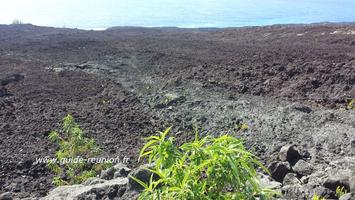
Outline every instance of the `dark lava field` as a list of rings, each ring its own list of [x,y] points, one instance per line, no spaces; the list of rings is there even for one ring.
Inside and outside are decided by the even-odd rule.
[[[58,128],[62,118],[71,113],[87,135],[95,139],[102,148],[105,156],[126,156],[130,158],[129,167],[139,166],[137,161],[138,153],[143,144],[143,138],[171,126],[178,143],[193,137],[191,132],[196,125],[203,134],[231,133],[243,139],[247,147],[257,155],[267,167],[278,161],[278,154],[282,146],[289,144],[295,145],[306,162],[312,166],[311,173],[304,174],[293,170],[299,182],[285,183],[282,179],[280,189],[287,199],[306,199],[315,192],[331,198],[335,194],[323,182],[336,172],[350,170],[355,162],[355,112],[346,104],[355,98],[355,24],[316,24],[312,25],[283,25],[222,29],[135,28],[131,27],[111,28],[104,31],[87,31],[75,29],[40,27],[29,25],[0,25],[0,192],[11,192],[16,199],[44,197],[53,188],[52,175],[45,165],[36,163],[36,158],[53,157],[56,147],[48,139],[49,132]],[[235,124],[247,123],[250,130],[243,132],[236,130]]]

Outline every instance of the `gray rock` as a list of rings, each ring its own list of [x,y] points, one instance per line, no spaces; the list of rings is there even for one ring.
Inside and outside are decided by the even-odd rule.
[[[259,179],[260,183],[259,183],[261,188],[266,189],[277,190],[281,188],[282,184],[278,182],[272,180],[272,178],[268,176],[263,174],[260,174],[258,175]]]
[[[102,170],[101,173],[100,178],[103,179],[108,180],[113,179],[115,171],[114,167],[111,167],[105,170]]]
[[[290,173],[286,174],[286,175],[283,180],[283,185],[292,185],[301,184],[301,181],[297,178],[297,174],[293,173]]]
[[[276,190],[281,189],[282,185],[280,182],[274,181],[269,181],[263,182],[261,180],[260,184],[260,187],[264,189]]]
[[[127,177],[128,175],[132,170],[125,165],[120,163],[118,164],[117,164],[113,167],[115,171],[113,178],[122,177]]]
[[[268,167],[269,170],[272,176],[272,178],[276,180],[277,181],[282,183],[284,178],[286,175],[286,174],[290,172],[290,167],[289,163],[285,162],[272,162]]]
[[[337,187],[343,187],[348,191],[350,191],[349,180],[349,176],[348,176],[344,174],[338,173],[340,174],[335,174],[330,176],[324,181],[323,185],[324,187],[329,189],[333,191],[335,191]]]
[[[290,144],[292,145],[286,145],[282,147],[279,153],[279,159],[282,161],[287,161],[291,163],[296,163],[301,157],[300,153],[299,152],[294,145]]]
[[[311,191],[311,194],[317,194],[317,195],[326,199],[335,199],[337,198],[334,191],[331,190],[327,188],[320,186],[321,187],[317,187]]]
[[[139,199],[140,193],[138,191],[130,190],[131,191],[126,191],[122,197],[119,199],[126,200],[132,200]]]
[[[303,185],[297,184],[295,185],[287,185],[282,187],[281,189],[283,196],[287,196],[287,199],[307,199],[305,188],[301,186]]]
[[[355,194],[355,169],[354,169],[355,167],[354,167],[350,177],[349,179],[349,183],[350,191],[351,193]]]
[[[300,182],[303,184],[307,184],[309,181],[309,177],[308,176],[304,176],[300,178]]]
[[[142,186],[131,177],[133,177],[140,180],[145,183],[149,184],[150,179],[153,173],[146,169],[152,169],[154,166],[154,164],[145,164],[133,170],[129,175],[129,187],[128,185],[129,190],[133,190],[140,191],[144,189],[143,186]],[[157,180],[158,178],[158,176],[154,174],[153,176],[153,180]]]
[[[303,160],[300,160],[292,167],[293,171],[300,175],[305,176],[312,174],[312,173],[314,169],[312,165],[307,162]]]
[[[49,192],[49,194],[41,200],[64,200],[62,199],[70,200],[74,200],[81,199],[85,200],[92,199],[111,199],[121,197],[125,193],[128,182],[128,178],[117,178],[100,183],[92,185],[81,185],[61,186],[56,188]]]
[[[301,104],[297,104],[297,103],[291,106],[291,107],[296,110],[302,112],[307,113],[311,113],[312,111],[313,110],[309,107]]]
[[[0,87],[0,97],[4,97],[9,95],[8,90],[7,92],[6,88],[2,87]]]
[[[89,178],[82,183],[82,185],[87,185],[85,186],[93,185],[101,183],[104,183],[106,180],[98,178],[92,177],[90,178]]]
[[[4,187],[9,191],[13,191],[12,192],[16,193],[21,191],[21,186],[20,182],[14,182],[10,183],[8,186]]]
[[[349,191],[354,194],[355,194],[355,157],[342,157],[344,158],[336,159],[329,163],[331,169],[327,172],[329,175],[324,183],[330,185],[329,187],[331,187],[334,189],[335,185],[342,186],[348,191]]]
[[[163,108],[168,107],[174,104],[181,103],[185,101],[186,101],[186,97],[182,95],[179,95],[175,93],[168,93],[164,95],[156,105],[155,107],[158,108]]]
[[[7,192],[0,194],[0,200],[12,200],[13,198],[12,197],[12,193],[10,192]]]
[[[354,200],[355,198],[351,193],[348,193],[343,195],[338,199],[341,200]]]
[[[304,182],[302,183],[314,183],[316,185],[321,185],[323,184],[325,179],[327,178],[329,173],[325,171],[315,171],[315,172],[308,176],[304,176],[300,179]]]
[[[128,175],[131,171],[132,170],[125,165],[121,163],[119,163],[115,165],[114,166],[102,171],[100,177],[102,179],[109,180],[114,178],[123,177],[127,177]]]
[[[25,78],[24,77],[24,76],[20,74],[14,74],[12,75],[7,77],[3,79],[0,79],[0,86],[4,86],[9,84],[13,82],[17,82]]]

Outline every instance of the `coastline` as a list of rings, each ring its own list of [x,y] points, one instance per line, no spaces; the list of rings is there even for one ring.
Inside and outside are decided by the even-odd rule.
[[[55,26],[50,26],[31,24],[32,23],[15,24],[16,25],[27,25],[31,26],[47,28],[66,29],[73,29],[89,31],[101,31],[119,29],[150,29],[173,30],[179,30],[177,29],[186,30],[204,30],[206,31],[235,29],[252,28],[258,28],[277,27],[281,26],[282,27],[305,27],[310,26],[308,27],[317,26],[355,26],[355,21],[350,21],[346,22],[320,22],[306,23],[274,24],[256,25],[234,26],[193,26],[195,25],[187,26],[163,26],[165,25],[157,26],[119,26],[97,27],[83,27],[79,26],[75,27]],[[0,26],[10,26],[14,24],[0,24]]]

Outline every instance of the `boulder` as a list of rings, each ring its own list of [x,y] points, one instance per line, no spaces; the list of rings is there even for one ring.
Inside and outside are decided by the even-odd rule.
[[[355,165],[353,169],[353,170],[349,179],[349,183],[350,191],[351,193],[355,194]]]
[[[93,185],[106,182],[106,180],[94,177],[90,177],[92,178],[89,178],[82,183],[82,185],[87,185],[85,186]]]
[[[289,144],[291,145],[286,145],[281,148],[279,154],[279,159],[284,162],[287,161],[291,163],[296,163],[301,157],[301,156],[299,152],[296,148],[295,145]]]
[[[337,198],[335,193],[334,191],[324,187],[320,186],[319,186],[315,188],[311,191],[311,194],[317,194],[317,195],[326,199],[335,199]]]
[[[330,174],[326,171],[320,170],[322,171],[313,171],[315,172],[308,176],[304,176],[300,179],[303,180],[303,183],[315,183],[317,185],[322,185],[324,181],[329,175]]]
[[[334,174],[330,176],[324,181],[323,185],[324,187],[329,189],[333,191],[336,191],[336,188],[339,187],[343,187],[348,191],[350,191],[349,180],[349,176],[347,174],[341,173],[337,173],[339,174]]]
[[[41,200],[60,200],[64,199],[68,200],[87,199],[110,199],[122,197],[126,190],[128,182],[128,178],[118,178],[91,185],[81,185],[61,186],[56,188],[49,192],[49,194],[45,197]]]
[[[297,178],[297,174],[293,173],[290,173],[286,174],[286,175],[283,180],[283,185],[292,185],[301,184],[301,181]]]
[[[333,189],[337,187],[338,186],[344,186],[345,189],[353,194],[355,194],[355,157],[343,157],[343,158],[335,160],[329,163],[331,170],[329,170],[327,180],[323,183],[325,184]]]
[[[126,191],[122,197],[121,196],[120,200],[132,200],[139,199],[140,193],[138,191],[130,190],[131,191]]]
[[[313,110],[309,107],[301,104],[297,104],[297,103],[293,105],[292,104],[292,108],[295,110],[306,113],[311,113],[312,111]]]
[[[108,180],[113,179],[115,171],[114,167],[111,167],[105,170],[102,170],[101,173],[100,178],[103,179]]]
[[[9,95],[9,94],[6,88],[2,87],[0,87],[0,97],[4,97]]]
[[[307,162],[303,160],[300,160],[292,167],[293,171],[302,176],[306,176],[312,174],[312,173],[314,169],[312,165]]]
[[[125,165],[120,163],[118,164],[117,164],[113,167],[115,171],[113,178],[122,177],[127,177],[128,175],[131,171],[132,170]]]
[[[10,192],[7,192],[0,194],[0,200],[12,200],[13,198],[12,197],[12,193]]]
[[[125,165],[121,163],[119,163],[115,165],[114,166],[102,171],[100,177],[102,179],[109,180],[114,178],[123,177],[127,177],[128,175],[131,171],[132,170]]]
[[[276,180],[277,181],[282,183],[284,178],[286,175],[286,174],[290,172],[290,167],[289,163],[285,162],[272,162],[268,167],[269,170],[272,176],[272,178]]]
[[[260,183],[259,183],[261,188],[266,189],[277,190],[281,188],[282,184],[278,182],[272,180],[272,178],[268,176],[263,174],[259,174],[258,176]]]
[[[351,193],[348,193],[343,195],[338,199],[341,200],[354,200],[355,199],[355,195],[354,197]]]
[[[14,74],[12,75],[7,77],[3,79],[0,79],[0,86],[4,86],[10,84],[8,83],[17,82],[21,80],[24,79],[24,76],[20,74]]]
[[[287,196],[287,199],[307,199],[305,188],[301,186],[303,185],[297,184],[295,185],[288,185],[284,186],[281,188],[282,194],[283,196]]]

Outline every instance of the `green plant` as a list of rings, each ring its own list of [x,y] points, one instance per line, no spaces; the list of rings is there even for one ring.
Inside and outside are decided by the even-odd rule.
[[[247,123],[238,123],[234,125],[235,130],[240,131],[245,131],[249,130],[249,127]]]
[[[149,163],[155,163],[154,169],[146,169],[153,173],[148,184],[134,177],[131,177],[145,188],[141,194],[139,199],[160,199],[164,200],[168,199],[191,200],[216,200],[233,199],[246,200],[259,198],[260,199],[269,199],[275,193],[270,190],[263,190],[259,185],[257,177],[256,167],[260,167],[267,172],[267,170],[257,159],[253,154],[246,150],[241,140],[229,135],[225,135],[215,138],[208,136],[199,138],[196,130],[194,141],[185,143],[179,147],[175,146],[173,137],[165,138],[170,131],[170,127],[163,132],[159,132],[159,136],[151,136],[146,138],[147,142],[141,150],[139,158],[146,157]],[[156,181],[152,178],[155,173],[159,177]]]
[[[112,103],[110,102],[112,101],[103,99],[99,101],[99,105],[100,104],[106,105]]]
[[[347,100],[347,105],[346,109],[349,110],[355,110],[355,100],[354,99],[351,99]]]
[[[110,165],[109,163],[92,163],[88,162],[88,159],[99,154],[101,150],[97,145],[95,141],[84,136],[84,134],[82,130],[71,115],[67,115],[63,120],[60,130],[56,131],[52,131],[49,135],[49,139],[58,145],[59,147],[55,154],[55,159],[52,160],[47,164],[50,170],[54,172],[56,176],[54,177],[53,182],[56,186],[60,185],[75,184],[80,183],[90,177],[95,177],[97,173]]]
[[[345,186],[340,187],[339,185],[336,189],[336,196],[339,198],[348,192],[347,191],[344,187]]]
[[[324,200],[326,199],[317,195],[319,194],[314,194],[313,198],[311,199],[314,200]]]

